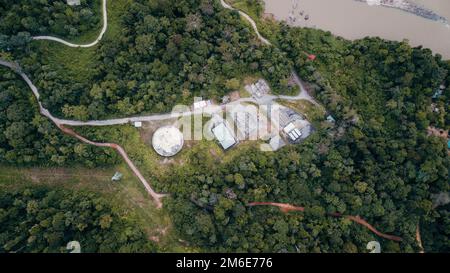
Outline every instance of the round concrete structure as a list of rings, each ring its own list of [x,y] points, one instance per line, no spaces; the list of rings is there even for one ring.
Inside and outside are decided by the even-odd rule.
[[[153,135],[152,140],[152,145],[155,151],[160,155],[166,157],[174,156],[176,154],[182,149],[184,142],[183,134],[176,127],[170,126],[165,126],[157,129]]]

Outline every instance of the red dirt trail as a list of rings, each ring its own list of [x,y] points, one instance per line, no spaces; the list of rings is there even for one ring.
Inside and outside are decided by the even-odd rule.
[[[376,229],[371,225],[363,219],[358,216],[344,215],[337,213],[326,213],[329,215],[335,217],[343,217],[348,219],[352,221],[365,227],[378,236],[386,239],[399,242],[402,241],[402,238],[397,236],[382,233]],[[305,208],[303,207],[294,206],[290,204],[281,203],[267,202],[253,202],[248,204],[248,206],[274,206],[279,208],[282,212],[286,213],[290,211],[299,211],[304,212]]]
[[[168,194],[160,194],[155,192],[134,164],[129,158],[127,154],[123,148],[119,145],[114,143],[104,143],[94,142],[89,140],[82,136],[77,134],[76,132],[69,128],[64,127],[62,124],[56,124],[60,129],[62,131],[67,134],[76,138],[85,143],[96,146],[101,147],[109,147],[115,149],[122,157],[134,173],[142,183],[147,191],[153,199],[157,207],[161,209],[162,205],[161,199]]]

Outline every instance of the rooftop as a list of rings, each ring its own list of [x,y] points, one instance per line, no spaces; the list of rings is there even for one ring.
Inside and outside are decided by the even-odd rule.
[[[170,126],[166,126],[158,129],[153,135],[152,139],[152,143],[153,147],[158,154],[162,156],[167,157],[173,156],[179,152],[182,149],[184,142],[183,134],[176,127]]]
[[[217,140],[219,141],[221,145],[225,150],[231,147],[235,144],[237,143],[236,140],[229,129],[225,124],[223,121],[216,126],[212,129],[212,131]]]

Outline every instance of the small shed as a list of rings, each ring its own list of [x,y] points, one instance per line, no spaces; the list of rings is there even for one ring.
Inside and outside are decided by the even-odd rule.
[[[116,172],[112,178],[110,179],[113,181],[120,181],[123,176],[123,174],[119,172]]]
[[[330,123],[335,123],[336,122],[333,116],[329,115],[326,117],[326,120]]]
[[[139,128],[143,127],[142,126],[142,122],[141,121],[138,121],[134,122],[134,127]]]
[[[202,98],[201,97],[197,97],[194,99],[193,108],[194,110],[201,109],[206,107],[212,104],[211,100],[202,100]]]

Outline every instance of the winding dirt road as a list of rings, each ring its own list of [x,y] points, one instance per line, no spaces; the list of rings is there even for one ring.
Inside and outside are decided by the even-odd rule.
[[[0,65],[7,67],[13,70],[23,78],[23,79],[28,85],[36,98],[37,102],[39,106],[39,110],[42,115],[50,119],[59,129],[65,133],[74,137],[85,143],[96,146],[101,147],[109,147],[115,149],[123,158],[127,164],[133,172],[138,178],[144,186],[146,190],[153,199],[157,207],[161,209],[162,205],[161,199],[168,194],[164,194],[156,193],[138,169],[130,159],[124,149],[120,145],[113,143],[100,143],[91,141],[83,137],[76,133],[71,129],[67,128],[45,108],[42,105],[39,99],[40,95],[37,89],[25,73],[23,73],[19,65],[9,62],[0,59]]]
[[[72,129],[64,127],[64,125],[56,124],[60,130],[67,134],[76,138],[85,143],[96,146],[101,147],[109,147],[114,149],[120,154],[136,176],[137,176],[153,199],[157,207],[161,209],[162,205],[161,199],[166,196],[169,194],[164,194],[156,193],[152,188],[147,181],[134,164],[129,158],[127,154],[123,148],[119,145],[114,143],[104,143],[94,142],[89,140],[73,131]]]
[[[106,31],[108,26],[107,14],[107,10],[106,1],[108,0],[102,0],[102,8],[103,26],[100,33],[94,42],[87,44],[75,44],[53,36],[36,36],[31,38],[34,40],[48,40],[58,42],[70,47],[76,48],[80,47],[81,48],[86,48],[91,47],[97,44],[103,37]]]
[[[344,215],[337,213],[327,213],[329,216],[346,218],[356,223],[365,227],[378,236],[390,240],[400,242],[402,241],[402,238],[397,236],[386,234],[379,231],[371,225],[366,221],[358,216]],[[274,206],[280,208],[281,211],[286,213],[290,211],[299,211],[304,212],[305,208],[303,207],[294,206],[290,204],[283,203],[265,202],[253,202],[248,204],[248,206]]]
[[[259,31],[255,22],[249,15],[237,9],[236,9],[228,4],[223,0],[220,0],[221,6],[227,9],[236,11],[250,23],[260,41],[264,44],[267,45],[271,45],[271,43],[259,33]]]

